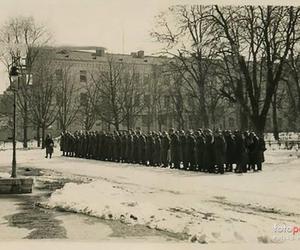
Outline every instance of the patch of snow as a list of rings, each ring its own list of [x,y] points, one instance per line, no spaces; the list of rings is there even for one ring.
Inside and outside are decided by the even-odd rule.
[[[0,172],[0,178],[10,178],[10,174],[5,172]]]

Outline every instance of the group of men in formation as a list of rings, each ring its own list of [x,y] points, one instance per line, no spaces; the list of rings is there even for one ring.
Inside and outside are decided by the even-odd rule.
[[[263,137],[259,137],[253,132],[246,132],[236,131],[232,132],[228,130],[223,131],[217,130],[213,132],[209,129],[195,131],[191,130],[187,131],[170,129],[169,133],[165,131],[161,132],[152,131],[146,134],[139,130],[106,132],[104,131],[78,131],[71,133],[67,131],[61,133],[60,146],[64,156],[76,157],[99,160],[125,163],[140,164],[148,166],[157,166],[193,171],[200,171],[212,173],[236,172],[241,173],[249,170],[258,171],[262,170],[262,162],[264,162],[265,141]]]

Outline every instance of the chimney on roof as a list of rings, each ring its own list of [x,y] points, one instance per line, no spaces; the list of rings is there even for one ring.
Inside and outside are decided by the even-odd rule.
[[[143,50],[139,50],[137,53],[137,57],[139,58],[143,58],[144,56],[144,51]]]
[[[135,52],[131,52],[131,56],[135,58],[136,56],[137,58],[137,53]]]
[[[103,48],[97,48],[96,50],[96,54],[94,55],[99,56],[101,57],[105,55],[105,49]]]

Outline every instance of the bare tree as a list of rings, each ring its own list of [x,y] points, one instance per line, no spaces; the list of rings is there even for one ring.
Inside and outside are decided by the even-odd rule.
[[[86,81],[81,93],[80,108],[79,112],[81,119],[82,117],[81,122],[83,126],[83,128],[87,131],[91,129],[94,125],[98,117],[99,92],[95,84],[95,82],[88,82]]]
[[[143,102],[142,98],[144,91],[144,87],[141,83],[140,75],[138,73],[134,65],[130,65],[128,69],[123,74],[123,88],[122,86],[121,90],[123,93],[123,113],[125,117],[125,119],[126,125],[128,130],[133,128],[135,125],[135,117],[142,111],[143,107]]]
[[[107,55],[107,62],[105,68],[98,68],[98,70],[92,73],[92,78],[99,94],[98,96],[99,100],[98,105],[99,110],[98,114],[101,120],[110,125],[114,126],[116,130],[119,130],[120,124],[126,121],[128,129],[132,126],[133,117],[140,112],[142,104],[138,100],[142,93],[142,86],[139,84],[140,80],[133,65],[126,65],[122,62],[117,61],[113,56]]]
[[[228,74],[232,76],[232,81],[228,81],[227,90],[223,89],[223,93],[234,98],[240,105],[246,114],[248,114],[254,128],[258,134],[262,134],[265,128],[266,120],[273,98],[279,84],[283,77],[284,65],[289,54],[290,49],[294,41],[299,40],[299,36],[294,36],[294,31],[299,27],[299,8],[279,6],[274,7],[270,6],[265,7],[261,6],[221,7],[215,5],[215,11],[213,15],[213,19],[215,23],[215,33],[219,42],[218,45],[220,54]]]
[[[37,129],[37,138],[38,148],[40,145],[40,127],[42,131],[42,148],[44,148],[45,132],[48,127],[53,124],[57,117],[58,113],[58,107],[55,102],[56,94],[56,85],[54,79],[54,68],[53,51],[49,49],[43,48],[45,49],[40,48],[39,56],[35,61],[34,69],[33,70],[34,80],[33,84],[29,90],[30,98],[28,98],[29,108],[31,115],[29,118],[34,125]]]
[[[209,22],[212,10],[211,6],[205,6],[196,5],[192,6],[177,6],[169,8],[168,12],[160,14],[157,18],[157,30],[151,33],[156,40],[166,45],[162,53],[173,57],[172,66],[176,71],[180,73],[185,83],[189,88],[189,92],[193,93],[197,101],[201,126],[205,127],[209,126],[209,117],[206,105],[206,99],[207,77],[211,74],[210,70],[212,67],[213,60],[215,51],[215,41],[211,23]]]
[[[185,129],[185,125],[184,112],[185,112],[184,105],[184,90],[183,81],[181,73],[172,72],[171,77],[171,81],[169,86],[169,90],[171,101],[171,113],[172,115],[175,119],[177,125],[177,129]]]
[[[294,130],[294,131],[298,131],[300,127],[296,125],[299,124],[300,114],[300,72],[299,68],[300,64],[300,54],[299,47],[297,47],[295,42],[291,48],[291,53],[289,58],[286,62],[286,68],[287,68],[285,76],[284,81],[286,84],[286,91],[288,98],[289,106],[288,121],[291,126]]]
[[[80,99],[79,101],[80,96],[79,94],[81,90],[79,86],[76,85],[76,81],[74,80],[74,76],[72,73],[72,69],[73,65],[69,64],[68,65],[62,64],[60,65],[56,65],[56,80],[55,78],[57,88],[56,93],[56,102],[58,106],[58,118],[61,130],[66,131],[69,127],[76,119],[80,109]]]
[[[8,71],[13,62],[18,66],[20,73],[20,85],[17,94],[18,100],[17,105],[23,119],[23,145],[25,149],[27,146],[27,138],[28,114],[28,86],[31,80],[32,71],[33,65],[38,55],[38,48],[49,43],[51,37],[46,27],[36,23],[32,17],[16,17],[8,20],[2,27],[0,31],[0,45],[1,49],[0,56],[2,61],[7,69]],[[22,67],[21,59],[24,58],[26,63],[26,68]]]

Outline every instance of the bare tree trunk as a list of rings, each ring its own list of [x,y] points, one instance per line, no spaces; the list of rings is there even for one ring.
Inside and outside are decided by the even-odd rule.
[[[200,96],[201,94],[200,103],[200,111],[201,121],[202,127],[207,128],[209,127],[209,120],[205,102],[206,98],[204,91],[204,86],[201,86]]]
[[[41,127],[37,126],[37,130],[36,133],[37,131],[36,137],[37,135],[37,147],[38,147],[42,146],[40,144],[40,128]]]
[[[127,112],[126,118],[126,122],[127,130],[129,131],[131,127],[130,118],[128,113]]]
[[[243,131],[245,131],[249,129],[248,122],[248,118],[247,113],[246,115],[242,108],[240,108],[239,111],[240,126],[240,130]]]
[[[277,110],[277,97],[276,92],[273,97],[272,104],[272,115],[273,129],[273,133],[275,140],[279,140],[279,131],[278,127]]]
[[[261,116],[254,116],[256,117],[252,117],[251,121],[253,125],[255,133],[259,136],[263,136],[265,128],[266,120],[266,118]]]
[[[211,111],[211,113],[212,125],[211,123],[213,131],[216,129],[216,125],[215,112],[213,111]]]
[[[46,129],[44,123],[42,126],[42,149],[46,148],[45,147],[45,131]]]
[[[118,132],[119,128],[119,122],[117,120],[114,125],[115,125],[115,130],[117,130]]]
[[[28,138],[27,130],[28,120],[28,111],[27,102],[25,99],[24,106],[24,111],[23,126],[23,148],[27,148],[28,146],[27,142]]]

